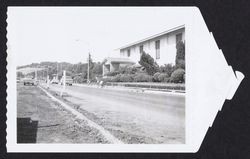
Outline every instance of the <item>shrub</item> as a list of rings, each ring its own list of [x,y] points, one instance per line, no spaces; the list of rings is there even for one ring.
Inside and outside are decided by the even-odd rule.
[[[119,74],[119,72],[117,71],[111,71],[113,72],[109,72],[104,75],[108,76],[115,76]]]
[[[120,80],[121,74],[118,74],[110,79],[112,80],[110,81],[115,82],[120,82]]]
[[[106,77],[108,78],[101,78],[100,81],[107,82],[111,82],[112,80],[112,78],[110,77]]]
[[[125,73],[128,68],[128,66],[125,66],[121,67],[120,65],[119,70],[120,75],[121,74],[125,74]]]
[[[87,82],[85,81],[87,80],[82,77],[76,76],[75,78],[74,76],[74,80],[73,78],[74,82],[78,83],[82,83]]]
[[[173,82],[172,81],[171,77],[166,77],[168,78],[164,78],[164,82],[169,83]]]
[[[143,52],[140,58],[139,64],[145,68],[147,73],[150,75],[154,75],[158,70],[159,72],[159,67],[158,65],[150,55],[145,53],[146,52]]]
[[[176,70],[171,74],[171,76],[172,82],[177,83],[184,82],[184,78],[185,70],[180,68]]]
[[[152,82],[153,77],[149,75],[145,74],[136,74],[134,77],[134,82]]]
[[[171,76],[172,72],[175,70],[175,66],[173,66],[170,64],[165,64],[164,66],[160,66],[160,71],[161,73],[165,73],[169,75],[167,76]]]
[[[158,77],[158,79],[160,82],[164,82],[165,78],[168,78],[170,76],[167,74],[162,73],[162,75],[161,73]]]
[[[133,82],[133,75],[126,74],[122,74],[120,77],[120,82]]]
[[[138,71],[136,67],[128,66],[123,66],[125,67],[120,67],[119,69],[119,73],[124,74],[134,74]]]
[[[158,77],[160,77],[158,76],[162,73],[156,72],[153,76],[153,81],[156,82],[160,82]]]

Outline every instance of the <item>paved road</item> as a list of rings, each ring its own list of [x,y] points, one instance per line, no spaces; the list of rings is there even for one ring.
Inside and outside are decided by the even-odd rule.
[[[161,94],[155,94],[132,92],[124,90],[107,89],[90,87],[68,86],[67,85],[65,99],[79,108],[87,117],[101,125],[112,133],[118,138],[127,143],[185,143],[185,96],[181,95]],[[58,92],[63,88],[59,85],[51,85],[50,90]]]

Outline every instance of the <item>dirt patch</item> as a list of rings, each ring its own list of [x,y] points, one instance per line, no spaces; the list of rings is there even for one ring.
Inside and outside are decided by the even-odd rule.
[[[77,120],[72,114],[67,111],[57,103],[52,101],[45,93],[35,86],[28,86],[18,85],[17,90],[17,125],[18,131],[17,135],[17,139],[18,143],[109,143],[101,135],[97,130],[93,129],[86,125],[84,121]],[[29,132],[32,132],[32,138],[27,138],[30,136]]]

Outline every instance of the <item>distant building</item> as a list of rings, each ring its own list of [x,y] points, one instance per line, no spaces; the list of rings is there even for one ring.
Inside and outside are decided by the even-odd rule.
[[[104,75],[108,72],[117,71],[119,68],[120,67],[122,66],[135,64],[137,62],[130,60],[132,59],[126,58],[117,58],[107,57],[109,58],[105,58],[103,66],[103,75]]]
[[[176,50],[176,44],[180,41],[185,41],[185,27],[186,26],[183,25],[176,27],[166,31],[135,42],[125,46],[119,48],[120,52],[120,58],[106,58],[104,62],[103,69],[103,74],[109,72],[118,70],[121,65],[136,64],[140,59],[140,57],[143,51],[151,55],[159,65],[170,64],[175,64]]]

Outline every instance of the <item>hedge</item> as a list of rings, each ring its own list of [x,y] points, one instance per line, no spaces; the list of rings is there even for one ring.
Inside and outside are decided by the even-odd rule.
[[[120,82],[133,82],[134,78],[133,80],[133,75],[127,74],[124,74],[120,75],[119,79],[120,77]]]
[[[158,80],[161,82],[165,82],[165,79],[170,77],[168,76],[170,75],[162,73],[158,76]]]
[[[175,66],[172,66],[172,64],[167,64],[160,66],[160,72],[163,73],[168,74],[169,78],[170,77],[172,73],[176,68]]]
[[[153,76],[153,81],[156,82],[160,82],[158,77],[160,77],[158,76],[162,73],[156,72]]]
[[[153,77],[149,75],[145,74],[136,74],[134,77],[134,82],[152,82],[153,81]]]
[[[120,67],[119,69],[119,73],[122,74],[134,74],[139,71],[137,69],[136,67],[128,66],[123,66],[125,67]]]
[[[158,72],[154,74],[154,76],[149,75],[144,73],[130,74],[118,74],[114,76],[101,79],[106,82],[152,82],[152,81],[156,82],[179,83],[185,82],[185,70],[181,68],[178,68],[172,73],[170,77],[169,76],[167,73],[160,73]]]
[[[120,80],[121,74],[119,74],[111,78],[111,81],[114,82],[122,82]]]
[[[160,73],[158,72],[154,74],[153,79],[154,82],[165,82],[166,81],[165,78],[169,78],[169,75],[166,73]]]
[[[109,72],[104,75],[108,76],[115,76],[119,74],[119,72],[117,71],[111,71],[113,72]]]
[[[172,82],[177,83],[179,83],[184,82],[184,78],[185,70],[180,68],[176,70],[171,74],[171,78]]]

